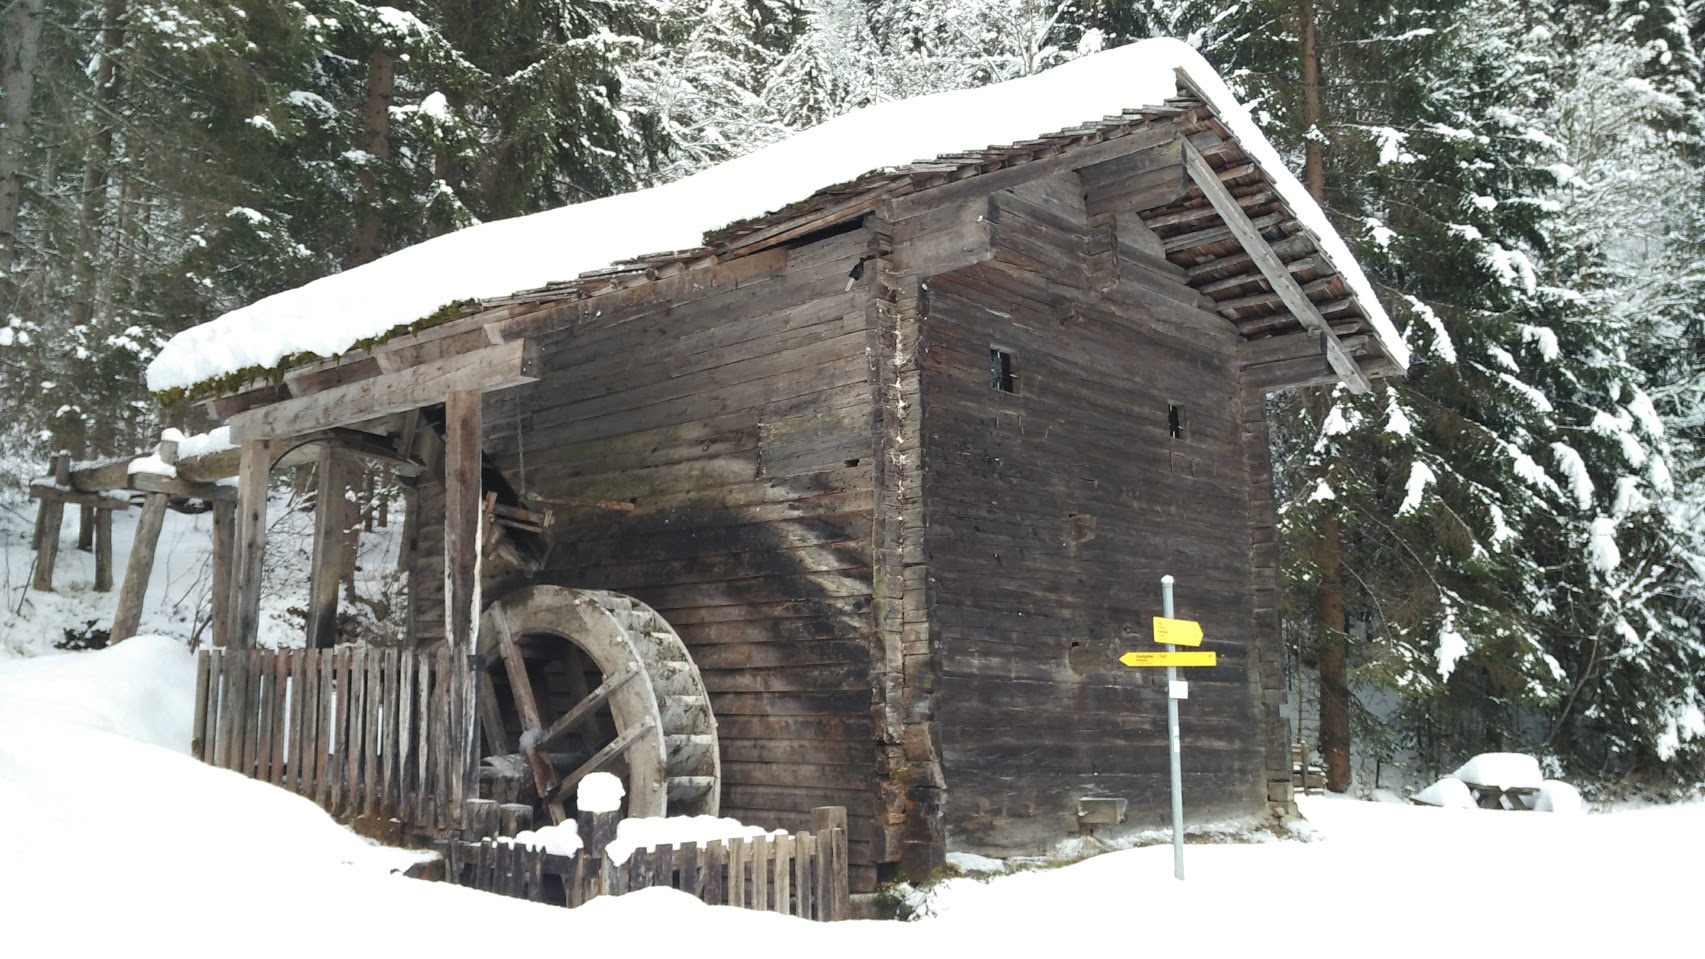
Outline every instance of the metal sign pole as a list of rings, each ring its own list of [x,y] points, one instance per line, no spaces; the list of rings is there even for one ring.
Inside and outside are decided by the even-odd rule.
[[[1171,802],[1175,875],[1178,880],[1184,880],[1182,795],[1181,780],[1181,747],[1178,702],[1174,695],[1177,672],[1176,666],[1168,665],[1166,669],[1168,724],[1171,788]],[[1164,617],[1169,620],[1174,618],[1173,584],[1175,579],[1169,574],[1161,579]],[[1178,648],[1168,642],[1166,649],[1170,654]]]

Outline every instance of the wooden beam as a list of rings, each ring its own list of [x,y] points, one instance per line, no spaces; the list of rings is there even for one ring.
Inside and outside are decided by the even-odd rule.
[[[1354,393],[1365,393],[1371,389],[1371,381],[1339,342],[1329,324],[1291,276],[1285,265],[1194,145],[1186,143],[1184,149],[1186,167],[1192,178],[1259,268],[1284,303],[1303,325],[1321,333],[1327,361]]]
[[[562,780],[547,798],[547,802],[563,802],[586,776],[598,770],[625,751],[642,736],[654,731],[648,720],[625,729],[610,743]]]
[[[346,458],[329,444],[320,447],[317,469],[317,488],[307,618],[307,647],[324,649],[335,646],[337,638],[337,606],[339,585],[343,575],[343,537],[349,536],[345,495],[349,484]]]
[[[146,495],[127,562],[127,569],[121,588],[109,642],[115,644],[133,636],[137,632],[169,496],[162,493],[150,493]]]
[[[274,445],[266,438],[242,443],[238,477],[239,485],[229,619],[227,630],[227,644],[233,648],[249,648],[254,645],[258,631],[262,568],[265,553],[267,489]]]
[[[215,501],[213,505],[211,622],[214,645],[223,649],[229,644],[231,627],[230,612],[233,589],[233,571],[236,535],[236,503]]]
[[[148,493],[157,493],[177,498],[198,499],[210,502],[219,501],[235,502],[238,498],[236,487],[216,485],[212,483],[196,482],[150,473],[134,473],[129,476],[129,488]]]
[[[607,678],[584,698],[556,721],[537,738],[537,748],[544,750],[589,717],[627,683],[639,674],[631,664],[624,667],[612,677]]]
[[[91,507],[101,510],[128,510],[131,501],[126,497],[96,492],[86,492],[74,489],[69,490],[53,485],[38,482],[30,485],[29,496],[33,499],[47,500],[51,499],[84,507]]]
[[[464,391],[478,393],[503,389],[537,380],[540,363],[535,341],[517,340],[332,388],[305,396],[284,400],[233,415],[229,421],[232,442],[293,437],[440,403],[447,394]]]
[[[454,683],[451,699],[452,739],[452,801],[459,804],[465,792],[462,771],[473,767],[474,742],[471,733],[478,690],[468,664],[477,651],[479,550],[481,545],[482,447],[482,394],[475,389],[451,391],[445,399],[445,435],[444,596],[445,636],[452,656]]]

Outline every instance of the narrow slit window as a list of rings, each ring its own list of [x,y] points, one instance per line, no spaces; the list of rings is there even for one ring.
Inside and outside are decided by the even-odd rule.
[[[1184,409],[1181,405],[1174,403],[1168,403],[1168,433],[1173,440],[1184,438],[1185,420]]]
[[[1015,356],[1011,352],[991,347],[990,352],[990,366],[991,386],[996,390],[1007,393],[1016,393],[1016,378],[1017,374]]]

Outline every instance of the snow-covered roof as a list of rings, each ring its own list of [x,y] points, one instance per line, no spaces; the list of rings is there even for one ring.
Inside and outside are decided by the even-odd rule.
[[[1342,239],[1205,59],[1181,41],[1157,38],[1089,56],[1036,75],[991,86],[882,104],[850,113],[750,154],[663,186],[472,227],[415,245],[368,264],[269,297],[174,336],[147,369],[148,387],[155,392],[184,388],[248,368],[274,368],[286,357],[303,354],[334,356],[460,301],[496,299],[659,251],[699,248],[711,231],[801,202],[824,188],[969,148],[1011,143],[1174,98],[1181,79],[1198,94],[1262,172],[1352,293],[1387,358],[1406,367],[1408,352]]]

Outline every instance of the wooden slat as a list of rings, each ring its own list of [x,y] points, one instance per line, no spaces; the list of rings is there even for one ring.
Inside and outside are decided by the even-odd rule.
[[[398,733],[398,745],[396,759],[397,793],[397,816],[405,822],[412,821],[414,805],[412,800],[417,788],[413,777],[414,765],[410,758],[419,750],[417,745],[418,731],[415,712],[416,680],[415,672],[419,656],[416,650],[404,650],[399,653],[399,671],[396,683],[398,690],[396,721]]]
[[[772,838],[769,844],[773,849],[774,872],[773,889],[773,911],[785,914],[793,914],[793,894],[792,873],[795,857],[794,841],[790,834],[782,834]]]
[[[564,778],[548,798],[550,802],[559,802],[572,793],[572,791],[585,776],[597,771],[610,761],[621,754],[641,737],[654,732],[649,722],[634,725],[623,731],[610,743],[605,746],[573,772]]]
[[[816,839],[811,833],[803,833],[796,837],[795,846],[797,858],[796,915],[804,919],[813,919],[816,906],[815,888],[816,872]]]
[[[382,734],[384,690],[382,670],[384,650],[369,648],[367,654],[364,688],[366,705],[365,716],[365,741],[363,771],[363,814],[370,819],[377,815],[381,777],[379,770]]]
[[[209,699],[209,684],[212,677],[212,655],[210,650],[204,649],[199,651],[196,658],[197,668],[192,719],[191,755],[203,761],[207,759],[205,754],[207,740]],[[216,702],[216,691],[214,697]]]
[[[268,782],[278,786],[284,782],[286,745],[293,717],[289,709],[291,687],[288,670],[290,662],[287,650],[270,652],[269,659],[273,703]]]
[[[325,809],[332,808],[332,782],[335,777],[335,768],[330,753],[336,725],[336,650],[317,650],[317,723],[315,733],[314,778],[314,795],[318,804]]]
[[[1371,390],[1371,382],[1338,341],[1329,324],[1291,276],[1288,270],[1206,160],[1194,146],[1186,141],[1184,151],[1186,169],[1225,223],[1233,232],[1271,285],[1299,321],[1322,334],[1328,362],[1354,393],[1363,393]]]
[[[748,841],[747,847],[751,854],[752,883],[750,907],[761,911],[770,909],[769,894],[769,879],[771,843],[762,838],[755,838]]]

